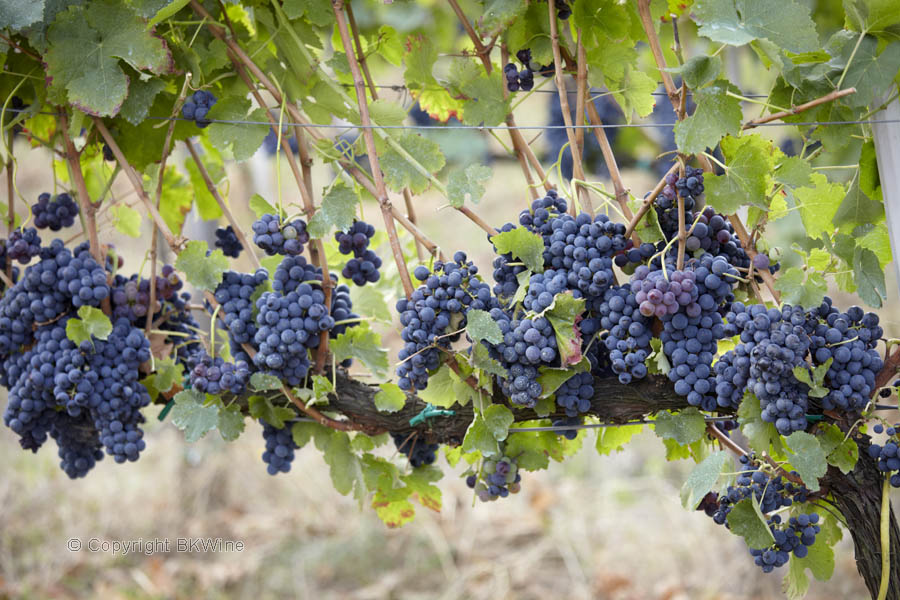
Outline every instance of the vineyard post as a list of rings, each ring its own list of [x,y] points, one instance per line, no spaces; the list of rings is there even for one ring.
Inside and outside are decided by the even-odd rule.
[[[900,287],[900,220],[900,98],[895,97],[876,118],[876,122],[872,127],[878,169],[884,201],[884,205],[890,240],[895,275],[898,287]],[[894,93],[893,86],[886,94]],[[888,100],[886,95],[881,103]]]

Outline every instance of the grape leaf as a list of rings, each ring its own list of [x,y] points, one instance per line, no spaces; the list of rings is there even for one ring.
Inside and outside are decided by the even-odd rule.
[[[744,499],[735,504],[727,516],[727,522],[732,532],[743,537],[749,548],[760,549],[768,548],[774,541],[773,534],[765,522],[765,518],[760,511],[755,495]]]
[[[485,184],[491,179],[492,171],[490,167],[473,164],[462,170],[454,170],[450,175],[447,187],[447,195],[451,205],[455,208],[461,208],[466,201],[478,203],[485,193]]]
[[[525,12],[528,4],[519,0],[491,0],[486,2],[481,25],[484,31],[495,31],[506,26],[515,20]]]
[[[270,425],[278,429],[284,428],[286,420],[293,419],[296,415],[295,411],[291,408],[280,406],[274,406],[267,398],[260,396],[251,396],[248,401],[248,407],[251,417],[263,420]]]
[[[769,452],[770,445],[774,447],[776,453],[782,452],[781,438],[773,424],[762,420],[760,402],[752,392],[747,391],[744,396],[738,408],[738,418],[741,430],[748,439],[750,448],[758,453]]]
[[[877,256],[872,251],[865,248],[857,247],[854,253],[853,266],[854,280],[857,286],[857,292],[862,300],[874,308],[880,308],[887,294],[884,275]]]
[[[221,405],[218,411],[217,428],[220,434],[225,441],[235,441],[245,429],[244,417],[238,404],[234,403],[226,407]]]
[[[498,443],[483,417],[477,416],[472,422],[469,427],[464,438],[462,447],[464,452],[480,452],[487,457],[499,455],[500,452]]]
[[[147,117],[156,97],[165,87],[165,81],[157,78],[153,78],[146,81],[138,78],[130,82],[128,95],[121,107],[119,115],[133,125],[137,126]]]
[[[250,389],[254,391],[265,391],[281,389],[281,381],[275,376],[261,372],[256,372],[251,375],[250,382]]]
[[[833,424],[820,424],[821,432],[817,438],[826,456],[827,464],[837,467],[845,474],[850,473],[855,466],[859,456],[859,447],[855,441]]]
[[[28,2],[23,2],[15,0],[0,0],[0,29],[11,29],[14,31],[23,29],[42,20],[45,6],[45,0],[35,0]]]
[[[148,31],[143,20],[125,4],[111,0],[97,0],[84,7],[74,6],[59,14],[48,32],[49,50],[44,56],[50,80],[50,96],[60,104],[66,100],[88,114],[103,116],[114,116],[119,112],[128,94],[129,80],[119,63],[120,58],[137,71],[148,70],[154,73],[169,73],[174,69],[172,58],[163,40]]]
[[[693,90],[697,90],[707,84],[716,80],[721,70],[721,59],[717,56],[698,55],[692,57],[683,64],[677,67],[668,68],[668,71],[674,74],[680,74],[689,88]]]
[[[726,93],[731,85],[721,80],[714,85],[697,90],[693,94],[697,107],[694,113],[674,126],[676,144],[682,152],[693,154],[715,147],[725,134],[738,135],[741,128],[742,115],[740,101]]]
[[[258,218],[260,218],[265,214],[276,214],[276,209],[263,198],[260,194],[256,193],[249,199],[249,208],[255,213]]]
[[[893,260],[893,256],[890,241],[890,236],[885,222],[880,222],[869,231],[856,239],[857,247],[871,250],[877,257],[880,264],[884,267]]]
[[[491,357],[487,348],[482,344],[475,344],[470,361],[473,368],[478,369],[484,372],[503,378],[508,377],[508,372],[499,362]]]
[[[684,507],[689,510],[695,510],[706,494],[712,489],[729,457],[728,453],[724,451],[718,451],[708,456],[694,468],[683,485],[681,491],[681,500]]]
[[[837,210],[832,220],[833,224],[839,227],[843,225],[858,225],[876,223],[884,218],[885,212],[883,202],[871,199],[860,189],[859,178],[855,178],[846,195]]]
[[[504,97],[503,91],[504,87],[503,78],[499,70],[495,70],[489,75],[485,73],[483,68],[471,59],[464,58],[455,59],[451,66],[449,76],[450,83],[459,93],[467,98],[463,105],[462,118],[463,123],[467,125],[479,125],[483,124],[487,126],[497,125],[504,120],[509,110],[509,99]]]
[[[682,445],[690,444],[702,438],[706,430],[706,424],[703,416],[696,408],[692,407],[673,413],[664,410],[658,414],[654,423],[655,434],[664,439],[671,439]]]
[[[732,214],[741,207],[748,204],[766,209],[766,196],[771,186],[774,159],[771,142],[755,134],[735,138],[730,136],[721,140],[721,147],[726,159],[728,169],[725,175],[711,177],[707,176],[705,180],[706,196],[707,203],[723,214]]]
[[[828,50],[834,58],[828,63],[831,67],[844,70],[842,89],[854,87],[857,91],[841,100],[851,107],[862,108],[870,104],[887,90],[900,68],[900,44],[887,44],[879,55],[879,43],[874,36],[864,35],[860,41],[860,34],[844,30],[837,33],[830,39]]]
[[[797,267],[791,267],[781,273],[775,283],[775,289],[783,293],[782,302],[804,306],[816,306],[821,303],[827,291],[827,285],[821,273],[810,271],[805,272]]]
[[[177,383],[181,381],[183,376],[184,366],[180,363],[176,363],[172,357],[167,357],[163,359],[156,359],[154,364],[155,368],[154,377],[154,386],[160,392],[167,392]]]
[[[563,366],[578,364],[582,359],[580,330],[575,325],[575,320],[584,310],[584,298],[575,299],[570,291],[556,295],[553,306],[544,315],[550,322],[554,330],[557,342],[557,349]]]
[[[204,290],[213,292],[222,280],[224,272],[228,269],[228,260],[224,255],[221,249],[216,249],[207,255],[208,247],[205,241],[194,240],[187,243],[185,249],[179,254],[175,265],[177,269],[185,273],[188,282]]]
[[[467,320],[466,332],[474,344],[484,339],[493,344],[499,344],[504,339],[499,326],[493,319],[488,312],[481,310],[476,310],[472,309],[466,314]]]
[[[357,286],[353,285],[350,290],[351,297],[354,310],[360,314],[371,317],[383,322],[391,322],[392,316],[385,298],[385,294],[374,287],[369,285],[365,286]]]
[[[163,188],[165,192],[159,210],[165,222],[173,232],[180,232],[187,214],[190,210],[195,196],[193,188],[185,177],[179,172],[175,166],[169,165],[165,170],[163,177]],[[158,168],[154,165],[149,168],[150,176],[144,178],[145,189],[152,198],[155,192],[158,175]]]
[[[343,495],[347,495],[353,492],[355,497],[360,501],[367,491],[361,462],[359,458],[352,450],[350,446],[350,438],[346,432],[334,431],[327,435],[317,436],[315,440],[316,446],[323,454],[325,461],[329,466],[332,482],[336,490]]]
[[[655,104],[653,94],[657,87],[656,79],[648,75],[634,66],[626,65],[623,77],[619,80],[613,80],[610,86],[613,96],[624,112],[626,121],[630,123],[634,112],[643,118],[651,113]]]
[[[341,183],[337,183],[328,190],[323,197],[321,205],[314,216],[310,219],[307,230],[312,238],[324,238],[331,232],[333,228],[346,231],[353,222],[359,200],[357,195],[353,189]]]
[[[827,465],[825,453],[815,436],[802,431],[796,431],[789,436],[785,438],[785,445],[791,455],[789,459],[792,466],[798,473],[806,486],[811,491],[819,491],[819,479],[826,473]]]
[[[693,11],[700,25],[698,33],[714,41],[731,45],[740,46],[759,38],[764,38],[791,52],[802,52],[814,50],[819,46],[815,25],[810,16],[808,7],[797,3],[792,0],[736,0],[732,2],[723,2],[716,0],[696,0]]]
[[[598,433],[596,448],[599,455],[608,455],[614,450],[618,452],[624,449],[625,445],[630,442],[631,438],[642,431],[644,425],[639,424],[635,425],[612,426],[601,429]]]
[[[777,167],[775,173],[775,180],[791,187],[799,187],[808,185],[811,182],[810,177],[812,173],[812,169],[809,162],[797,156],[791,156],[783,159]],[[772,204],[774,207],[774,198]]]
[[[185,440],[189,443],[193,443],[199,440],[208,432],[216,428],[218,424],[219,407],[214,404],[204,405],[205,394],[192,390],[184,390],[174,396],[174,405],[171,411],[171,421],[179,429],[185,432]]]
[[[508,435],[508,430],[514,421],[514,417],[510,409],[503,405],[499,404],[490,404],[484,411],[484,421],[488,430],[497,441],[504,441]]]
[[[417,391],[417,396],[425,402],[440,408],[450,408],[456,401],[456,397],[454,391],[454,386],[455,382],[450,369],[446,364],[442,364],[440,368],[429,376],[428,385],[425,389]]]
[[[401,476],[401,480],[407,485],[411,492],[417,496],[420,503],[425,507],[440,513],[442,502],[442,493],[441,489],[432,483],[439,480],[443,477],[442,471],[434,465],[424,465],[417,468],[413,469],[411,473]]]
[[[111,332],[113,328],[109,319],[100,309],[85,305],[80,307],[77,312],[79,318],[71,318],[66,324],[66,334],[67,338],[77,345],[84,341],[91,341],[92,336],[100,340],[106,340]]]
[[[347,358],[358,358],[375,377],[381,378],[386,375],[389,365],[387,350],[381,346],[380,336],[370,328],[367,322],[362,322],[338,334],[330,343],[330,348],[337,362],[341,362]]]
[[[381,412],[390,413],[396,412],[404,407],[407,399],[406,394],[394,383],[387,382],[379,385],[379,390],[374,397],[374,403],[377,410]]]
[[[141,234],[141,226],[142,218],[140,212],[125,204],[117,204],[110,207],[109,212],[112,218],[113,224],[118,231],[133,238],[139,238]]]
[[[184,166],[189,175],[192,186],[195,192],[195,204],[201,220],[217,220],[224,215],[218,202],[207,187],[199,168],[191,157],[184,161]],[[223,162],[220,153],[211,146],[207,146],[204,153],[200,158],[210,178],[217,187],[223,181],[228,182]],[[220,192],[220,198],[226,196]]]
[[[563,368],[554,368],[543,366],[538,368],[539,374],[537,380],[541,385],[542,389],[541,398],[546,398],[550,396],[566,381],[578,373],[585,372],[590,370],[590,363],[587,358],[583,358],[579,363]]]
[[[421,193],[427,189],[429,182],[428,177],[417,169],[391,145],[387,151],[380,155],[380,163],[383,171],[386,184],[395,191],[401,191],[405,186],[415,193]],[[399,143],[407,153],[414,157],[425,170],[432,174],[440,170],[445,165],[445,159],[438,145],[433,141],[419,134],[408,132],[401,136]]]
[[[263,109],[257,108],[248,113],[250,106],[250,100],[240,96],[230,96],[219,99],[209,110],[208,118],[212,120],[229,121],[235,122],[214,122],[208,127],[209,139],[213,146],[223,153],[230,152],[234,159],[239,162],[244,161],[252,157],[260,147],[271,128],[268,124],[264,125],[251,124],[251,122],[261,123],[266,122],[266,115]]]
[[[531,232],[522,227],[517,227],[509,231],[496,234],[490,237],[491,243],[495,246],[497,254],[511,254],[515,258],[521,260],[530,271],[539,273],[543,271],[543,260],[544,244],[543,239],[539,234]]]
[[[790,560],[788,571],[783,581],[782,588],[790,600],[799,600],[807,593],[809,586],[809,582],[805,572],[808,569],[818,581],[828,581],[832,576],[835,564],[834,559],[834,551],[831,545],[821,542],[817,537],[816,543],[808,548],[808,554],[802,559],[792,554]]]

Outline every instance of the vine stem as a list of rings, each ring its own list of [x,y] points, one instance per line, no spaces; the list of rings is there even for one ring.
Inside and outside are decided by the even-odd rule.
[[[885,600],[887,595],[890,576],[890,481],[888,474],[885,474],[883,483],[880,522],[881,562],[881,571],[879,588],[877,600]]]
[[[706,427],[707,433],[717,439],[721,445],[729,450],[733,453],[739,456],[744,456],[748,454],[748,452],[717,428],[713,422],[707,422]]]
[[[582,31],[579,27],[577,31],[576,52],[577,62],[576,85],[576,101],[575,124],[578,128],[575,131],[576,144],[582,157],[584,156],[584,139],[585,107],[587,91],[587,64],[586,51],[582,39]]]
[[[154,202],[157,209],[159,209],[161,200],[166,163],[172,149],[172,139],[177,115],[186,95],[192,74],[188,73],[186,77],[180,93],[172,109],[171,118],[164,143],[163,150],[158,171],[157,183]],[[149,309],[146,317],[145,328],[148,338],[153,324],[152,319],[156,302],[156,279],[157,267],[158,235],[157,226],[153,223],[151,238],[150,259],[151,267],[149,281]]]
[[[141,180],[122,152],[117,143],[103,122],[99,117],[94,117],[93,121],[104,140],[110,148],[122,169],[132,184],[137,194],[152,217],[166,241],[177,255],[184,244],[184,239],[180,236],[176,238],[143,188]]]
[[[745,251],[751,259],[751,262],[757,254],[756,250],[752,246],[750,238],[743,224],[737,214],[727,216],[731,223]],[[762,278],[764,283],[776,301],[780,301],[780,294],[775,287],[775,280],[768,269],[758,269],[757,271]]]
[[[680,103],[679,92],[676,88],[673,80],[667,69],[665,58],[654,26],[650,9],[651,0],[638,0],[637,4],[640,17],[643,28],[647,36],[651,51],[658,68],[659,73],[665,89],[674,110],[678,113],[678,107]]]
[[[687,234],[685,226],[684,201],[682,195],[677,193],[678,226],[678,244],[676,268],[680,270],[684,267],[684,262]]]
[[[11,128],[8,134],[8,150],[9,154],[6,166],[7,176],[8,208],[7,219],[7,237],[12,233],[15,223],[14,180],[14,156],[13,152],[14,136],[14,132]],[[5,268],[6,284],[8,288],[11,288],[12,272],[13,265],[11,260],[7,259]]]
[[[616,199],[625,217],[629,222],[635,217],[628,204],[628,192],[624,184],[612,149],[604,130],[599,113],[593,101],[589,99],[586,103],[588,122],[596,127],[591,128],[600,147],[603,158],[613,184]],[[635,235],[635,244],[639,243],[639,238]]]
[[[796,115],[809,109],[820,105],[852,94],[857,91],[855,87],[851,87],[843,90],[836,90],[821,97],[783,111],[775,113],[749,121],[742,126],[742,130],[747,130],[769,122],[781,119],[788,116]]]
[[[71,139],[68,130],[68,118],[64,110],[60,112],[60,126],[66,150],[66,158],[71,172],[71,176],[75,186],[81,210],[84,214],[85,226],[87,230],[91,254],[102,269],[106,263],[103,249],[100,244],[98,235],[96,217],[97,205],[91,202],[82,171],[80,161],[80,155]],[[101,308],[106,315],[110,315],[112,312],[110,299],[108,295],[101,302]]]
[[[555,0],[548,0],[551,46],[554,58],[555,76],[557,91],[559,96],[562,114],[573,162],[573,176],[578,180],[585,180],[582,161],[581,150],[578,144],[573,127],[573,122],[568,100],[567,88],[563,73],[562,57],[560,52],[558,26]],[[579,201],[583,209],[593,215],[593,208],[587,188],[576,183],[575,185]],[[574,216],[575,210],[574,201],[569,209]],[[578,102],[583,103],[583,97]]]
[[[370,162],[379,205],[381,209],[391,248],[407,298],[411,298],[414,288],[402,251],[393,218],[392,207],[383,178],[375,145],[374,134],[371,128],[371,123],[366,96],[365,86],[357,59],[354,52],[343,10],[343,0],[332,0],[332,6],[336,19],[341,39],[354,81],[361,120],[361,124],[365,127],[362,134],[365,142]]]
[[[633,216],[626,229],[624,237],[630,237],[634,231],[637,225],[648,211],[653,202],[666,184],[665,180],[668,175],[678,170],[680,166],[677,162],[669,170],[659,181],[651,192],[643,201],[637,212]]]
[[[218,204],[228,222],[234,230],[240,242],[247,252],[255,269],[262,268],[259,258],[253,250],[247,238],[230,209],[225,202],[211,178],[194,145],[190,139],[186,139],[185,145],[194,161],[203,180],[208,190]]]

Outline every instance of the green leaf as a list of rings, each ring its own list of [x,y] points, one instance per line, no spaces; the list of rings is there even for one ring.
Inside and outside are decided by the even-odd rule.
[[[217,428],[220,434],[225,441],[233,441],[239,438],[245,428],[244,417],[238,404],[234,403],[226,407],[220,407],[218,413]]]
[[[799,600],[807,593],[809,586],[809,582],[805,572],[808,569],[818,581],[828,581],[832,576],[835,564],[833,547],[816,539],[817,543],[809,547],[807,556],[801,559],[792,554],[790,558],[789,568],[782,585],[783,590],[790,600]]]
[[[774,163],[772,143],[755,134],[743,136],[739,138],[727,137],[720,142],[728,168],[725,175],[706,178],[705,183],[707,203],[723,214],[732,214],[746,204],[766,208],[766,196],[771,186]]]
[[[218,220],[224,215],[218,202],[207,187],[199,168],[191,157],[184,161],[184,166],[190,177],[191,184],[195,192],[194,201],[201,220]],[[221,182],[227,182],[226,172],[220,153],[206,143],[205,148],[206,152],[200,157],[201,161],[214,185],[218,188]],[[225,194],[219,194],[224,199]]]
[[[541,397],[544,398],[551,396],[563,383],[578,373],[585,372],[590,370],[590,362],[584,357],[579,363],[565,368],[554,368],[542,366],[538,369],[539,373],[537,381],[541,384],[542,390]]]
[[[496,234],[490,237],[491,243],[495,246],[497,254],[511,254],[515,258],[521,260],[530,271],[537,273],[543,272],[543,260],[544,244],[543,239],[539,234],[529,231],[523,227],[517,227],[509,231]]]
[[[413,469],[411,473],[401,476],[401,479],[418,498],[419,502],[425,507],[440,513],[442,502],[442,494],[441,489],[432,483],[442,478],[443,474],[440,469],[433,465],[423,465],[423,466]]]
[[[698,55],[691,58],[682,65],[677,67],[669,68],[668,71],[674,74],[680,74],[687,85],[691,90],[696,90],[711,82],[716,80],[722,68],[721,59],[717,56]]]
[[[334,229],[345,231],[351,226],[355,217],[359,199],[354,190],[340,182],[330,188],[323,197],[321,205],[314,216],[310,219],[307,230],[312,238],[324,238]]]
[[[498,404],[490,404],[484,411],[484,421],[487,428],[496,441],[504,441],[508,435],[508,430],[514,421],[514,417],[511,411],[505,406]]]
[[[821,426],[822,428],[822,434],[817,437],[822,448],[825,453],[828,464],[837,467],[845,474],[850,473],[854,468],[859,457],[859,447],[854,440],[847,436],[836,426],[832,424],[825,424]]]
[[[815,306],[821,303],[827,291],[827,285],[821,273],[810,271],[805,272],[797,267],[791,267],[781,273],[775,283],[775,288],[783,294],[781,301],[802,306]]]
[[[228,261],[221,249],[216,249],[207,256],[208,248],[206,241],[189,241],[184,250],[179,254],[175,265],[177,269],[185,273],[188,282],[202,289],[213,292],[222,280],[224,272],[228,269]]]
[[[819,47],[815,24],[811,18],[809,8],[792,0],[738,0],[723,2],[716,0],[696,0],[693,11],[697,21],[701,24],[698,33],[716,42],[737,46],[743,45],[760,38],[764,38],[791,52],[803,52],[813,50]]]
[[[836,213],[845,196],[845,190],[843,185],[829,182],[824,174],[814,173],[811,177],[814,186],[794,189],[794,193],[799,209],[800,215],[808,236],[812,238],[819,238],[832,232],[834,228],[833,223]]]
[[[250,100],[241,96],[229,96],[220,99],[209,109],[208,118],[212,120],[231,121],[237,122],[213,122],[208,128],[209,140],[215,148],[224,153],[230,152],[236,161],[244,161],[252,157],[260,147],[271,128],[269,124],[261,125],[249,124],[248,122],[266,123],[266,115],[263,109],[258,108],[248,112],[251,106]]]
[[[216,428],[218,424],[219,412],[219,407],[214,404],[204,405],[205,395],[195,390],[186,390],[174,395],[174,405],[170,414],[172,423],[185,433],[185,438],[188,443],[195,443],[208,432]]]
[[[843,78],[842,88],[847,89],[852,87],[856,88],[856,92],[842,99],[847,106],[860,108],[870,105],[885,92],[892,83],[900,67],[900,44],[887,44],[879,55],[879,43],[875,37],[865,34],[860,41],[859,34],[848,31],[839,31],[829,42],[828,50],[833,57],[828,66],[847,71]]]
[[[154,365],[156,369],[154,373],[154,385],[159,392],[168,392],[176,383],[181,382],[183,376],[184,366],[180,363],[176,363],[172,357],[167,357],[163,359],[156,359]]]
[[[738,408],[738,418],[741,430],[748,439],[750,448],[760,454],[764,452],[771,454],[769,448],[773,445],[777,453],[782,451],[781,438],[773,424],[762,420],[760,402],[752,392],[747,391]]]
[[[250,389],[254,391],[265,391],[281,389],[282,385],[280,380],[275,376],[261,372],[256,372],[251,375],[250,382]]]
[[[718,451],[708,456],[693,469],[681,489],[681,497],[682,505],[689,510],[695,510],[706,494],[712,489],[729,457],[728,453],[724,451]]]
[[[125,4],[114,0],[96,0],[85,7],[72,6],[59,14],[48,32],[49,50],[44,56],[50,83],[50,94],[56,103],[63,103],[66,99],[85,113],[101,116],[114,116],[119,112],[128,94],[129,78],[119,64],[120,59],[137,71],[147,70],[156,73],[167,73],[173,70],[172,58],[162,38],[147,30],[144,21]]]
[[[740,102],[737,98],[727,95],[730,86],[727,82],[721,81],[714,85],[694,91],[693,95],[697,105],[695,112],[675,125],[674,129],[676,145],[682,152],[691,154],[704,151],[708,148],[714,148],[725,134],[736,135],[740,134],[742,115]]]
[[[13,31],[20,30],[39,22],[43,19],[45,7],[45,0],[39,0],[28,2],[21,2],[14,0],[0,0],[0,29],[12,29]]]
[[[442,364],[439,369],[429,376],[427,389],[421,390],[417,390],[417,396],[423,401],[440,408],[450,408],[456,401],[456,397],[454,391],[454,386],[455,382],[450,369],[446,364]]]
[[[484,31],[495,31],[504,27],[511,23],[524,13],[527,8],[528,4],[519,0],[490,0],[486,2],[481,25]]]
[[[464,438],[462,447],[464,452],[472,452],[477,451],[488,457],[493,456],[498,456],[500,452],[498,443],[491,430],[483,418],[478,415],[472,422],[469,427]]]
[[[890,244],[890,237],[886,223],[882,221],[876,225],[867,233],[856,239],[857,246],[872,251],[877,257],[880,264],[884,267],[893,260],[893,256]]]
[[[378,99],[368,104],[368,106],[371,120],[381,126],[397,126],[402,125],[407,115],[406,111],[400,104],[383,99]]]
[[[809,162],[796,155],[791,157],[786,157],[778,166],[775,172],[775,180],[780,183],[793,187],[799,187],[808,185],[811,181],[812,169]],[[774,198],[772,204],[774,207]]]
[[[815,436],[801,431],[796,431],[785,439],[786,447],[792,455],[789,460],[793,468],[797,471],[807,488],[811,491],[819,491],[819,479],[824,476],[827,469],[827,465],[825,453]]]
[[[164,221],[174,233],[180,232],[184,223],[186,215],[190,210],[195,198],[194,190],[187,179],[173,166],[167,166],[163,175],[163,188],[165,194],[159,209]],[[149,168],[151,176],[144,179],[145,189],[152,198],[155,193],[156,185],[158,178],[158,169],[155,165]]]
[[[390,323],[392,318],[391,312],[386,301],[386,297],[385,293],[370,285],[364,286],[357,286],[353,285],[350,290],[352,305],[355,311],[362,315],[375,318],[380,321]]]
[[[496,69],[489,75],[485,73],[481,65],[475,63],[472,59],[460,58],[453,61],[450,69],[449,78],[451,85],[461,94],[468,99],[464,102],[461,120],[467,125],[482,125],[491,126],[500,124],[505,118],[509,110],[509,99],[504,98],[503,89],[504,84],[502,74]]]
[[[136,210],[125,204],[117,204],[110,207],[109,211],[115,228],[120,232],[131,237],[136,238],[140,237],[141,233],[141,226],[142,218],[140,213]]]
[[[659,413],[654,422],[656,435],[664,439],[671,439],[682,445],[690,444],[702,438],[706,430],[705,419],[698,409],[691,407],[675,413],[664,411]]]
[[[291,408],[279,406],[274,406],[268,399],[261,396],[251,396],[248,401],[248,406],[251,417],[263,420],[270,425],[278,429],[284,428],[286,421],[296,417],[295,411]]]
[[[147,24],[149,28],[165,20],[170,18],[176,14],[189,3],[190,0],[174,0],[165,6],[159,9],[159,10],[150,20]]]
[[[473,343],[477,343],[482,340],[486,340],[493,344],[498,344],[503,341],[503,336],[499,326],[493,319],[488,312],[481,310],[476,310],[472,309],[466,314],[467,322],[466,331]]]
[[[265,214],[276,214],[276,209],[270,204],[260,195],[256,193],[249,199],[249,208],[256,214],[257,218],[261,218]]]
[[[498,361],[491,357],[487,348],[482,344],[477,344],[473,346],[473,351],[470,362],[472,367],[493,375],[503,378],[508,377],[508,372]]]
[[[154,78],[146,81],[140,79],[136,79],[130,82],[128,95],[121,107],[119,115],[130,123],[135,126],[139,125],[148,116],[150,109],[159,93],[165,89],[165,80]]]
[[[77,312],[79,318],[72,318],[66,324],[66,337],[78,346],[84,341],[90,341],[92,336],[102,340],[106,340],[113,329],[112,325],[108,317],[99,309],[88,306],[81,306]]]
[[[772,533],[766,524],[763,516],[754,502],[755,496],[740,501],[734,505],[726,517],[730,530],[737,535],[742,536],[749,547],[755,549],[764,549],[769,547],[774,541]]]
[[[640,117],[645,117],[651,113],[655,104],[655,100],[652,94],[657,90],[656,78],[649,76],[641,70],[631,65],[626,65],[623,79],[614,82],[611,86],[614,99],[618,102],[626,117],[626,121],[631,122],[632,116],[635,111]]]
[[[409,187],[412,192],[420,193],[426,190],[429,184],[429,178],[414,166],[391,145],[380,157],[380,162],[384,175],[385,183],[392,189],[399,192],[405,187]],[[415,159],[428,173],[433,174],[439,171],[445,165],[445,159],[437,143],[419,134],[407,132],[400,137],[399,143],[405,151]]]
[[[471,164],[464,170],[455,170],[450,174],[447,186],[447,194],[450,204],[455,208],[461,208],[466,202],[479,203],[485,192],[485,185],[490,179],[492,175],[492,168],[476,164]]]
[[[557,351],[563,366],[576,364],[582,361],[581,342],[581,332],[575,325],[575,321],[584,309],[585,298],[575,299],[571,291],[556,295],[554,304],[544,315],[550,322],[554,330],[557,342]]]
[[[387,350],[381,346],[381,340],[379,335],[371,330],[367,322],[363,322],[348,328],[331,341],[330,348],[337,363],[349,358],[355,358],[360,360],[373,375],[380,378],[386,375],[389,365]]]
[[[355,497],[360,498],[367,492],[361,462],[358,456],[352,451],[348,434],[340,431],[334,431],[328,436],[323,435],[316,438],[316,447],[324,453],[325,462],[329,465],[331,478],[335,489],[344,496],[354,492]]]
[[[379,412],[390,413],[397,412],[405,406],[407,398],[405,393],[394,383],[387,382],[379,385],[379,390],[374,397],[374,403],[376,408]]]
[[[642,424],[633,425],[613,426],[603,428],[599,430],[596,445],[597,452],[601,455],[608,455],[614,450],[617,452],[623,450],[625,445],[628,444],[633,436],[641,432],[643,428]]]
[[[854,253],[853,266],[854,281],[857,286],[857,293],[864,302],[870,306],[880,309],[887,294],[884,273],[877,257],[872,251],[864,248],[857,247]]]
[[[862,192],[859,183],[859,178],[855,178],[844,199],[838,208],[832,220],[833,224],[838,227],[849,224],[853,226],[876,223],[884,218],[885,212],[883,203],[872,199]]]

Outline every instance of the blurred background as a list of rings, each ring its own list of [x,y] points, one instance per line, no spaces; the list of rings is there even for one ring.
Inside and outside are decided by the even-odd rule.
[[[476,503],[470,490],[441,456],[443,507],[439,514],[417,505],[416,521],[398,530],[387,529],[370,508],[335,492],[321,454],[310,445],[299,452],[290,473],[273,477],[264,470],[261,428],[251,420],[239,441],[225,444],[215,431],[193,445],[168,421],[158,422],[159,406],[147,409],[147,448],[138,462],[122,466],[105,459],[84,479],[72,481],[60,470],[53,443],[35,455],[21,450],[12,432],[0,428],[0,598],[70,598],[153,599],[161,598],[472,599],[764,599],[781,597],[781,573],[763,575],[742,541],[701,513],[682,509],[678,491],[694,463],[666,463],[663,444],[650,432],[641,433],[621,454],[597,456],[594,431],[579,434],[584,446],[576,456],[543,472],[524,474],[521,493],[491,504]],[[494,226],[514,221],[530,200],[518,165],[488,133],[456,130],[451,121],[444,130],[423,132],[440,144],[449,162],[444,173],[476,161],[494,170],[483,200],[472,209]],[[272,145],[266,145],[249,162],[228,165],[227,199],[247,231],[254,217],[246,202],[256,192],[273,203],[279,192],[287,205],[300,202],[284,160],[278,178]],[[647,127],[609,130],[627,187],[640,199],[670,164],[659,156],[673,149],[670,128]],[[414,198],[421,228],[448,253],[464,249],[489,281],[493,254],[483,232],[432,192]],[[220,538],[244,543],[241,552],[121,554],[69,550],[67,540],[153,540],[159,538]],[[21,135],[16,143],[18,193],[31,204],[39,193],[65,190],[48,152],[32,148]],[[101,241],[114,244],[125,258],[126,273],[140,269],[150,233],[147,220],[140,240],[118,234],[107,215],[108,205],[137,203],[124,177],[117,178],[102,216]],[[821,599],[868,597],[855,566],[849,534],[836,548],[835,575],[829,583],[813,582],[808,598]],[[562,124],[558,98],[549,80],[515,110],[520,125]],[[747,95],[767,93],[772,77],[751,57],[736,50],[723,53],[727,69]],[[549,173],[559,157],[560,134],[550,131],[526,131]],[[897,282],[891,268],[887,274],[888,301],[880,312],[887,337],[900,336]],[[795,214],[769,227],[771,244],[784,248],[785,261],[795,260],[787,250],[802,230]],[[588,178],[612,189],[592,136],[586,135]],[[384,90],[386,99],[399,101],[410,110],[409,124],[434,124],[405,91]],[[790,127],[759,129],[788,153],[800,146]],[[192,212],[186,230],[192,238],[212,240],[217,223],[203,222]],[[393,306],[397,269],[386,258],[384,280],[375,288]],[[671,123],[675,118],[662,93],[653,114],[637,123]],[[624,116],[600,95],[597,108],[606,123],[625,123]],[[317,162],[312,175],[318,192],[336,177],[329,166]],[[395,324],[377,325],[394,360],[399,338]],[[381,218],[375,203],[363,205],[364,217],[378,227]],[[376,81],[402,82],[400,72],[376,73]],[[183,172],[186,155],[180,146],[170,161]],[[819,160],[844,165],[828,148]],[[847,307],[854,299],[833,291],[837,304]],[[62,232],[73,244],[81,241],[77,228]],[[357,15],[363,29],[376,18],[361,11]],[[251,264],[242,256],[234,268],[247,271]],[[750,105],[744,116],[758,116],[762,107]],[[563,155],[560,169],[565,177],[572,167]],[[334,129],[352,143],[355,131]],[[841,180],[842,174],[830,169],[827,176]]]

